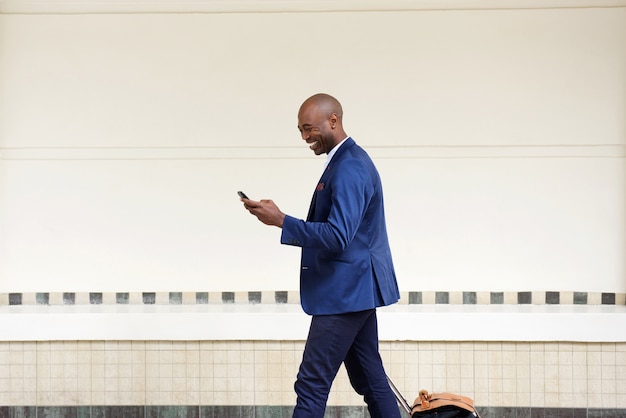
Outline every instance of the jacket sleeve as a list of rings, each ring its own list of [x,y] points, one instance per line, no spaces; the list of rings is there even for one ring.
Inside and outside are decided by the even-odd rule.
[[[287,215],[284,220],[281,237],[281,243],[306,248],[324,249],[330,251],[342,251],[346,249],[353,239],[365,215],[366,210],[373,194],[373,184],[365,164],[359,159],[350,158],[340,162],[332,178],[332,182],[326,187],[330,189],[330,208],[327,220],[317,221],[305,221]]]

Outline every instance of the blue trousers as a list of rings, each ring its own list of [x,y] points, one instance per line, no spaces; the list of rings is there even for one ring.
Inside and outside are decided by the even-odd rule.
[[[296,383],[294,387],[298,398],[292,418],[323,418],[332,383],[342,363],[345,365],[351,384],[357,393],[363,396],[372,418],[401,418],[398,405],[388,383],[379,352],[376,309],[336,315],[313,316]]]

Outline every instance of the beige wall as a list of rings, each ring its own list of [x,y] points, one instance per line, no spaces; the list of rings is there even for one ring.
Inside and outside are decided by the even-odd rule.
[[[7,405],[294,405],[293,385],[304,343],[297,341],[105,341],[66,341],[62,342],[0,342],[0,364],[9,372],[0,375],[0,404]],[[488,406],[578,408],[624,408],[626,401],[624,370],[626,366],[626,343],[555,343],[439,342],[381,342],[381,354],[388,372],[411,403],[420,389],[460,393],[473,398],[479,411]],[[362,399],[352,390],[343,367],[330,394],[329,405],[363,405]]]
[[[260,225],[242,210],[234,192],[243,188],[252,198],[272,198],[291,215],[304,217],[324,159],[314,157],[298,139],[296,109],[305,97],[321,90],[335,95],[344,103],[346,128],[375,158],[385,185],[390,237],[402,290],[557,290],[625,292],[626,288],[626,165],[626,6],[612,8],[480,9],[271,13],[149,13],[0,14],[0,292],[297,290],[298,249],[279,246],[279,230]]]

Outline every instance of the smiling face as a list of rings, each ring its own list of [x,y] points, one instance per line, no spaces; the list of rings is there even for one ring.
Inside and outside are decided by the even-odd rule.
[[[346,137],[341,126],[341,108],[338,102],[330,96],[324,95],[315,95],[305,101],[300,108],[298,115],[298,128],[301,134],[302,139],[305,140],[311,150],[317,155],[325,153],[327,154],[340,142]]]

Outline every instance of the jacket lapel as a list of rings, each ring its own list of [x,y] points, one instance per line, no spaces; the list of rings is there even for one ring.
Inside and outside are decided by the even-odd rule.
[[[330,174],[334,167],[346,150],[355,144],[354,140],[350,136],[339,148],[333,156],[330,162],[322,174],[314,192],[309,209],[307,216],[307,221],[311,220],[314,212],[317,196],[320,191],[324,190],[328,178],[330,178]]]

